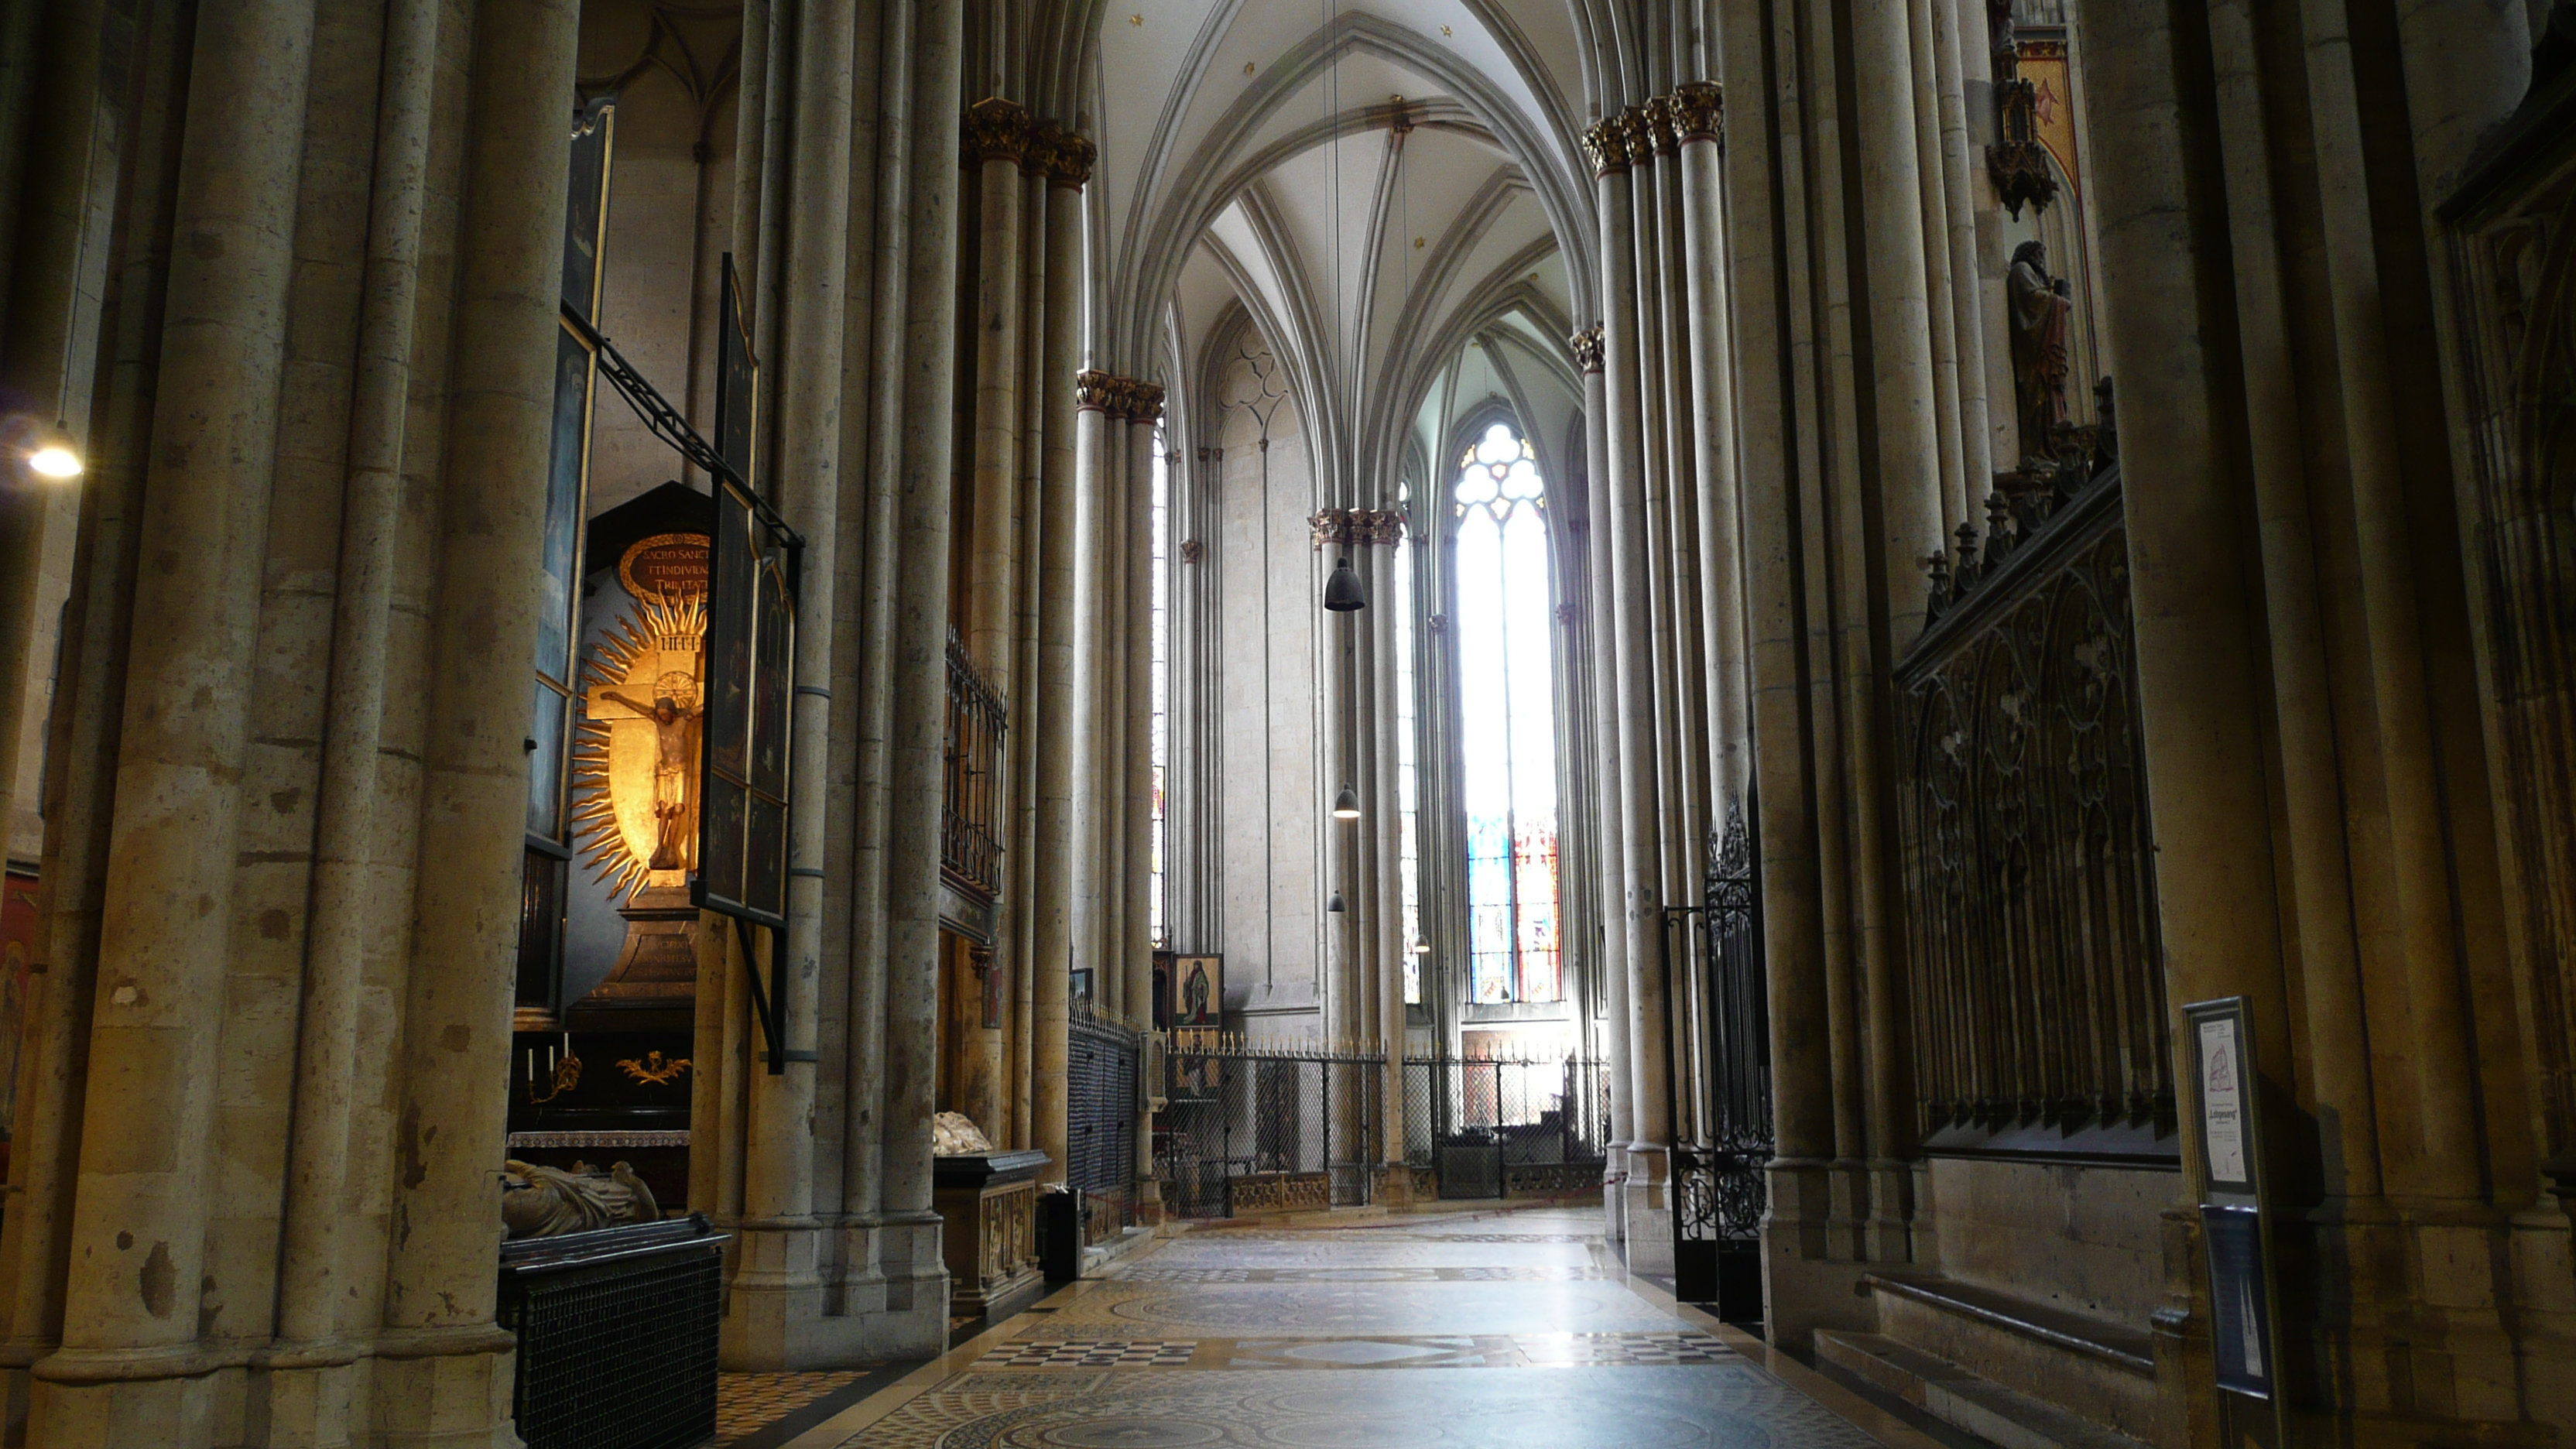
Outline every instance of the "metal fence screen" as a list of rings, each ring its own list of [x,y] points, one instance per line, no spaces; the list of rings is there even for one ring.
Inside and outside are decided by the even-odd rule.
[[[1120,1022],[1076,1008],[1068,1023],[1068,1156],[1064,1181],[1085,1193],[1088,1217],[1085,1240],[1097,1241],[1128,1226],[1134,1215],[1137,1157],[1135,1137],[1139,1107],[1140,1032]]]
[[[1250,1043],[1229,1033],[1176,1028],[1166,1049],[1166,1106],[1157,1121],[1156,1160],[1168,1210],[1184,1218],[1221,1218],[1263,1211],[1316,1209],[1369,1203],[1380,1155],[1377,1140],[1383,1054],[1318,1041]]]
[[[1587,1057],[1541,1058],[1438,1057],[1408,1059],[1404,1064],[1406,1161],[1434,1168],[1441,1198],[1478,1199],[1559,1194],[1597,1188],[1602,1180],[1609,1119],[1608,1079],[1599,1060]]]
[[[710,1231],[703,1216],[684,1220],[513,1242],[503,1248],[499,1322],[518,1336],[513,1404],[517,1433],[533,1449],[690,1449],[712,1441],[715,1426],[723,1235]]]

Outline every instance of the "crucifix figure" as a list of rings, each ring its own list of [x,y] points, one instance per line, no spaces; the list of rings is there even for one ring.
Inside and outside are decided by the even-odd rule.
[[[592,719],[638,718],[652,721],[657,729],[653,781],[656,840],[648,866],[655,870],[685,870],[693,867],[698,829],[696,782],[704,709],[695,675],[677,670],[664,672],[655,679],[649,704],[604,684],[593,691],[589,711]],[[602,707],[616,705],[631,715]]]

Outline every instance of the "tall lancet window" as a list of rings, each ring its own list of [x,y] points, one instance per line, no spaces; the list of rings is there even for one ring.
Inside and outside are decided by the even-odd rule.
[[[1498,422],[1462,455],[1454,497],[1458,515],[1455,547],[1460,718],[1470,923],[1470,990],[1478,1002],[1547,1002],[1561,999],[1553,654],[1550,625],[1554,600],[1544,485],[1531,446]]]

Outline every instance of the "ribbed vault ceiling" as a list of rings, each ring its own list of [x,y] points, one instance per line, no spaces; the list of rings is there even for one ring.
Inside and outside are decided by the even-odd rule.
[[[1281,356],[1316,444],[1327,497],[1374,502],[1392,470],[1445,450],[1448,424],[1500,397],[1534,429],[1561,431],[1580,384],[1564,360],[1566,332],[1592,312],[1588,173],[1580,159],[1582,41],[1568,0],[1407,0],[1359,5],[1268,0],[1107,0],[1086,111],[1101,150],[1092,193],[1096,244],[1113,284],[1098,322],[1102,365],[1189,385],[1213,334],[1243,310]]]

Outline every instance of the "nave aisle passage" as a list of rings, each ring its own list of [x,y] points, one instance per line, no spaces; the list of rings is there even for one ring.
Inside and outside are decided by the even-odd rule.
[[[1512,1212],[1384,1217],[1333,1227],[1202,1227],[1176,1236],[1060,1293],[794,1440],[792,1449],[1161,1449],[1165,1446],[1476,1446],[1480,1449],[1853,1449],[1929,1443],[1792,1365],[1781,1369],[1816,1396],[1777,1376],[1760,1344],[1672,1306],[1644,1283],[1633,1288],[1602,1241],[1599,1210],[1540,1208]]]

